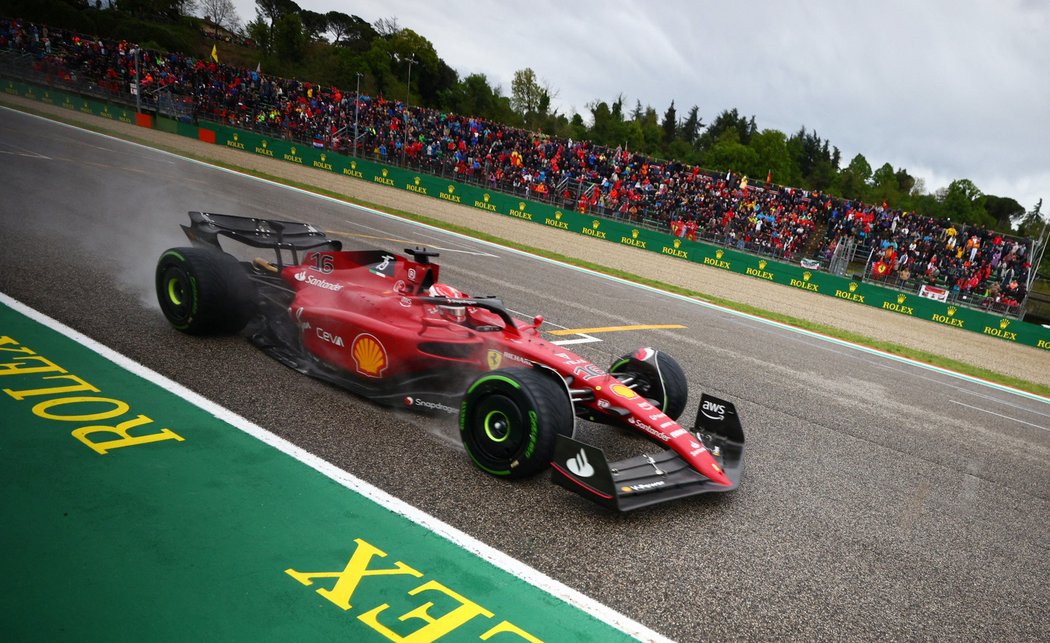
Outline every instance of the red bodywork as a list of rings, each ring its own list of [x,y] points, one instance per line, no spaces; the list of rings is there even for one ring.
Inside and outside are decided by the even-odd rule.
[[[279,274],[295,292],[288,312],[300,330],[305,350],[325,365],[367,382],[397,381],[421,373],[459,372],[471,376],[499,368],[532,368],[541,365],[557,373],[571,389],[585,389],[591,393],[573,399],[577,415],[600,416],[618,424],[629,425],[675,453],[712,482],[728,486],[732,484],[706,447],[690,432],[602,368],[540,336],[541,316],[529,323],[496,313],[486,299],[446,300],[466,309],[466,320],[459,322],[448,319],[428,290],[438,279],[440,266],[376,251],[307,252],[303,264],[284,267]]]

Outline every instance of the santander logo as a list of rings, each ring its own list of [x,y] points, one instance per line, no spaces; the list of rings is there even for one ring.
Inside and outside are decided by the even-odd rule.
[[[595,473],[593,466],[589,462],[585,451],[582,448],[577,455],[567,461],[566,465],[570,472],[577,476],[585,478],[590,477]]]

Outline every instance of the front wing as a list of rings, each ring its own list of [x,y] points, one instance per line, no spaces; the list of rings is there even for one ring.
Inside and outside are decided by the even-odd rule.
[[[738,486],[743,467],[744,436],[734,406],[730,403],[704,394],[693,431],[719,462],[732,485],[726,486],[712,482],[691,466],[673,450],[666,450],[654,455],[643,455],[609,463],[601,449],[564,436],[558,436],[552,468],[552,482],[609,509],[624,512],[680,498],[706,493],[731,491]],[[723,408],[722,414],[704,412],[708,408]]]

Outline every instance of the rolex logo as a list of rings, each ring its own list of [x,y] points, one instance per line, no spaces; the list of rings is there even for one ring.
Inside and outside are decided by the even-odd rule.
[[[268,147],[268,141],[264,140],[261,143],[261,145],[264,149]]]
[[[1001,329],[1006,329],[1010,323],[1010,320],[1005,318],[1000,320],[999,325]]]
[[[715,254],[717,259],[721,259],[722,258],[724,254],[724,250],[720,249],[717,249]]]
[[[859,285],[855,282],[851,282],[848,287],[848,288],[851,293],[856,291]]]
[[[681,244],[681,240],[677,238],[675,238],[673,242],[673,245],[675,249],[679,248]]]
[[[290,151],[291,155],[294,156],[295,156],[297,151],[295,147],[293,146]]]
[[[455,186],[453,185],[449,185],[447,189],[447,192],[450,194],[454,193],[455,189]],[[487,197],[486,200],[487,202]]]
[[[415,176],[413,181],[416,186],[419,186],[421,182],[421,180],[419,176]]]
[[[483,195],[483,201],[486,203],[488,203],[490,199],[490,194],[486,193],[484,194]]]
[[[598,229],[600,225],[600,221],[598,220],[593,220],[592,223],[592,228],[594,229]]]
[[[637,238],[639,235],[639,230],[635,229],[633,229],[631,233],[632,238],[637,239]]]
[[[326,161],[326,154],[322,153],[320,156],[321,163]]]
[[[905,294],[902,293],[897,295],[897,300],[898,304],[903,304],[907,298]]]
[[[526,207],[526,204],[523,202],[519,202],[519,210],[524,211]]]
[[[758,266],[760,270],[764,270],[767,264],[767,260],[760,260],[758,264]]]
[[[356,170],[357,164],[357,162],[356,161],[352,161],[350,165],[352,170]]]
[[[812,273],[808,271],[807,271],[803,273],[803,280],[807,282],[811,279]]]
[[[555,218],[556,220],[560,220],[562,218],[563,214],[560,210],[555,212]]]
[[[381,173],[383,177],[387,177],[388,175],[388,169],[384,168],[383,168]]]
[[[957,307],[955,306],[949,306],[947,309],[947,315],[949,316],[953,316],[957,311]]]

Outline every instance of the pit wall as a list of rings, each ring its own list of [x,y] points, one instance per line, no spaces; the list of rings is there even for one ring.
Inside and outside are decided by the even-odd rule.
[[[437,177],[368,160],[359,159],[273,137],[211,123],[199,126],[136,112],[128,107],[4,78],[3,92],[84,113],[172,133],[239,150],[394,188],[509,217],[700,264],[762,280],[972,332],[979,333],[1050,352],[1050,328],[924,298],[917,295],[857,281],[700,242],[691,241],[619,221],[592,216]]]

